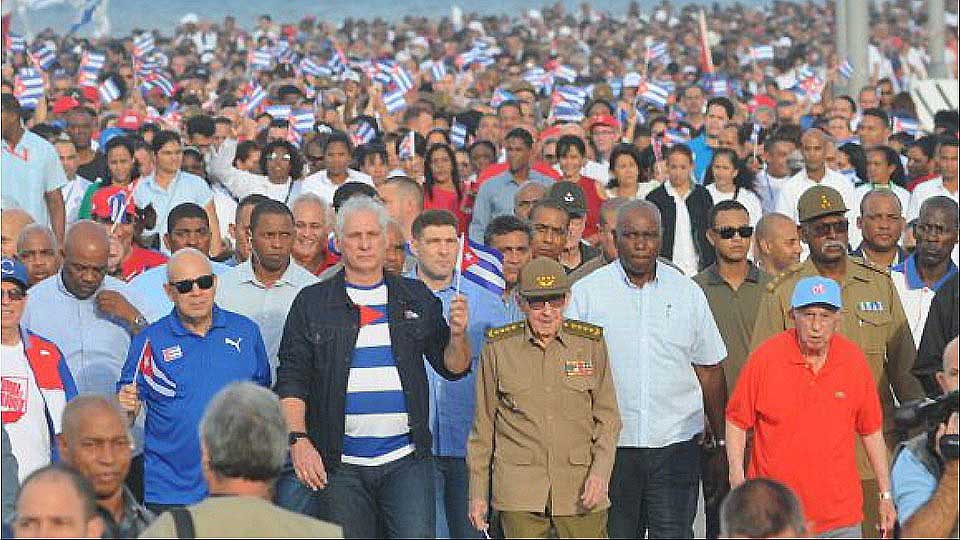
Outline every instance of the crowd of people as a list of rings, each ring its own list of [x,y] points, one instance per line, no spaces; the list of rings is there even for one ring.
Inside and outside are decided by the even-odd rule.
[[[927,76],[929,40],[944,40],[949,77],[957,78],[957,17],[950,14],[943,35],[925,35],[921,2],[872,3],[868,66],[852,66],[833,49],[833,4],[773,2],[768,8],[658,5],[647,13],[633,3],[624,17],[555,5],[510,16],[346,20],[339,26],[313,16],[284,25],[263,14],[248,31],[229,16],[218,25],[187,13],[172,35],[138,30],[124,38],[85,39],[72,34],[5,35],[2,71],[2,309],[3,519],[5,533],[26,536],[161,537],[227,536],[384,537],[692,537],[702,491],[706,536],[957,537],[958,177],[960,114],[945,109],[923,130],[910,89]],[[897,410],[925,397],[948,405],[922,428],[896,424]],[[866,72],[867,86],[848,89],[852,69]]]

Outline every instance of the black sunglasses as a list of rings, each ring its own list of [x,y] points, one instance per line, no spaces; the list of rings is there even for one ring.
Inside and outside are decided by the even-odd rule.
[[[214,274],[209,274],[200,276],[194,279],[187,279],[169,283],[181,294],[185,294],[191,292],[194,287],[194,283],[201,290],[207,290],[213,287],[214,281]]]
[[[848,232],[849,224],[848,220],[836,221],[838,222],[808,224],[807,227],[810,233],[816,237],[824,237],[828,235],[832,232],[834,234],[843,234]]]
[[[725,240],[732,239],[735,235],[739,235],[742,239],[747,239],[752,237],[754,230],[753,226],[742,226],[740,227],[724,227],[717,229],[715,227],[714,231],[721,238]]]
[[[544,310],[548,304],[555,309],[562,309],[566,300],[565,295],[559,295],[557,296],[544,297],[533,299],[526,299],[529,308],[536,311]]]

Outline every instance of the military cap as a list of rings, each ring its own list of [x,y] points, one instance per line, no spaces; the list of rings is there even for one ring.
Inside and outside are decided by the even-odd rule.
[[[810,188],[805,191],[800,198],[798,204],[798,216],[801,223],[815,219],[823,216],[835,214],[842,214],[848,211],[841,195],[838,191],[828,186],[818,185]]]
[[[520,274],[520,294],[526,298],[536,298],[562,295],[570,291],[570,282],[564,269],[558,261],[544,257],[537,257],[523,267]]]
[[[551,199],[559,203],[570,216],[577,217],[584,217],[587,213],[587,207],[586,198],[583,189],[578,184],[567,181],[560,181],[552,184],[548,193],[547,198]]]

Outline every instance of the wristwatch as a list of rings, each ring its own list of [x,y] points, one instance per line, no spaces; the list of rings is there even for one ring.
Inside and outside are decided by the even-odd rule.
[[[288,436],[288,441],[291,446],[295,444],[298,440],[304,438],[308,438],[308,434],[304,432],[290,432]]]
[[[889,491],[883,491],[879,492],[879,500],[883,501],[884,500],[892,501],[893,497],[892,496],[892,492],[888,490]]]

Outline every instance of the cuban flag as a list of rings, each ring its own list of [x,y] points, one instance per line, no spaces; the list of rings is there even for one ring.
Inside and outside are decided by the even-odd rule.
[[[292,112],[292,108],[290,105],[286,105],[274,104],[266,107],[264,111],[269,115],[275,120],[289,119]]]
[[[93,70],[86,68],[82,68],[78,70],[78,85],[82,87],[91,87],[96,88],[98,85],[99,71]]]
[[[7,50],[13,53],[22,53],[27,51],[27,46],[25,38],[19,35],[7,34],[5,42],[5,46]]]
[[[689,135],[689,131],[685,129],[666,129],[663,136],[665,144],[669,146],[673,146],[677,144],[684,144],[689,143],[690,139]]]
[[[523,80],[536,88],[540,92],[547,88],[551,87],[553,83],[553,75],[541,67],[534,67],[524,72],[522,75]]]
[[[582,110],[578,107],[571,106],[568,104],[557,104],[552,109],[550,115],[553,122],[571,122],[576,123],[582,121],[584,117]]]
[[[656,107],[662,110],[666,108],[669,100],[670,92],[665,88],[654,82],[642,83],[638,90],[638,95],[643,101]]]
[[[852,76],[854,72],[854,68],[849,59],[844,59],[838,68],[839,74],[845,79],[849,80]]]
[[[151,33],[143,33],[134,38],[133,43],[133,52],[134,56],[141,58],[145,57],[154,51],[156,47],[154,38]]]
[[[398,88],[404,92],[408,91],[414,87],[414,82],[413,78],[407,70],[402,65],[395,65],[391,71],[391,78]]]
[[[80,67],[83,68],[87,68],[99,71],[102,69],[106,61],[105,54],[100,52],[92,51],[85,51],[82,56]]]
[[[712,95],[717,96],[729,96],[729,90],[728,81],[723,78],[714,78],[710,80],[710,88]]]
[[[571,83],[576,80],[578,75],[576,71],[572,68],[565,65],[559,64],[554,68],[553,73],[554,77],[558,79],[563,79]]]
[[[147,339],[141,352],[137,367],[137,372],[134,377],[135,382],[142,380],[145,384],[158,393],[164,396],[172,398],[176,396],[177,385],[157,366],[149,339]]]
[[[313,130],[315,122],[314,112],[310,109],[298,109],[291,112],[290,116],[290,120],[294,130],[301,135]]]
[[[249,86],[247,94],[241,101],[241,113],[250,116],[258,109],[267,97],[267,93],[257,82],[251,82]]]
[[[383,95],[384,104],[389,114],[394,114],[401,111],[407,107],[407,103],[404,94],[404,90],[398,89]]]
[[[339,74],[347,69],[347,60],[342,50],[337,47],[327,63],[327,67],[335,74]]]
[[[440,81],[446,76],[447,72],[445,63],[441,60],[431,62],[430,70],[432,79],[435,81]]]
[[[322,66],[312,59],[305,57],[301,60],[299,68],[303,74],[321,77],[331,77],[333,74],[328,66]]]
[[[647,47],[645,54],[645,61],[649,63],[654,61],[660,64],[667,64],[670,60],[667,43],[663,42],[656,42]]]
[[[31,58],[35,65],[44,71],[49,70],[56,61],[56,49],[50,42],[46,41],[38,46],[30,55]]]
[[[507,101],[516,101],[517,99],[513,93],[508,91],[501,88],[495,89],[491,99],[490,106],[495,108],[500,106],[503,103]]]
[[[35,109],[39,104],[39,100],[43,98],[45,94],[44,82],[42,76],[38,70],[34,68],[21,68],[15,79],[14,86],[14,94],[21,106],[27,109]]]
[[[351,129],[351,138],[354,146],[358,146],[372,142],[376,137],[376,130],[367,122],[360,121],[353,125]]]
[[[450,130],[450,135],[451,141],[456,148],[463,148],[466,146],[468,133],[466,125],[459,122],[454,117]]]
[[[172,97],[174,93],[174,86],[172,82],[159,73],[154,72],[143,77],[143,81],[140,86],[142,93],[147,93],[154,88],[160,88],[164,95],[168,97]]]
[[[94,17],[94,13],[101,3],[101,0],[88,0],[85,6],[83,7],[76,20],[69,30],[68,35],[73,34],[83,26],[91,22]]]
[[[774,59],[774,49],[772,45],[757,45],[750,48],[750,58],[755,61],[769,61]]]
[[[121,98],[121,92],[119,88],[112,78],[108,78],[99,85],[98,92],[103,104],[108,104]]]
[[[906,117],[900,117],[894,116],[892,122],[892,131],[895,133],[903,132],[913,136],[918,137],[922,135],[919,122],[914,119]]]
[[[250,52],[248,59],[249,66],[252,70],[261,71],[267,71],[271,69],[273,57],[270,50],[266,49],[257,49]]]
[[[416,148],[415,143],[415,132],[411,130],[404,137],[398,147],[398,159],[403,160],[414,158]]]
[[[458,258],[457,271],[458,276],[457,287],[459,292],[459,282],[460,276],[490,291],[499,297],[503,295],[505,288],[505,281],[503,275],[502,255],[496,250],[468,239],[461,235],[460,242],[460,257]]]
[[[581,110],[587,101],[588,93],[583,89],[575,86],[563,85],[555,87],[552,99],[553,105],[557,106],[561,105],[565,105],[569,107],[574,107]]]

